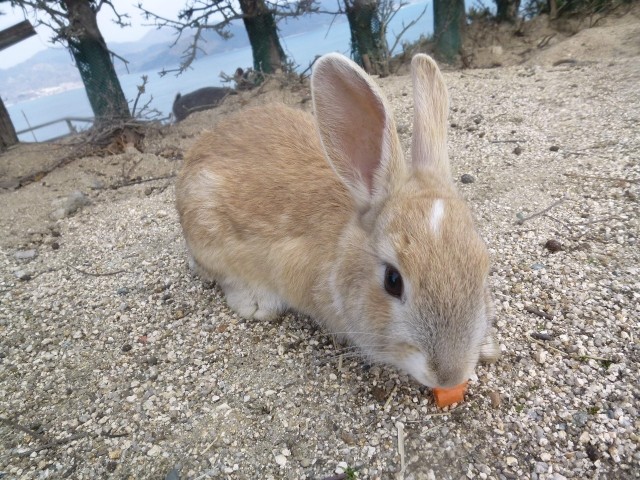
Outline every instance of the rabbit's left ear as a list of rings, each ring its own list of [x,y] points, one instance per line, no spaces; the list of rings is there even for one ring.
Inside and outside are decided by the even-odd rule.
[[[315,65],[311,81],[314,107],[320,136],[326,155],[337,174],[348,188],[359,208],[364,209],[387,196],[393,182],[405,169],[401,148],[392,114],[378,86],[357,64],[339,54],[329,54],[320,58]]]
[[[449,96],[441,72],[433,59],[425,54],[418,54],[413,58],[411,66],[414,94],[414,120],[412,142],[412,164],[414,168],[428,171],[441,178],[449,180],[451,176],[447,147],[447,121],[449,106]]]

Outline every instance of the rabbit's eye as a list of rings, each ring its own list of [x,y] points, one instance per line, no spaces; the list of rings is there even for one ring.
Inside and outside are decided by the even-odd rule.
[[[401,276],[397,269],[394,266],[386,265],[384,285],[387,293],[397,298],[401,298],[403,291],[403,281]]]

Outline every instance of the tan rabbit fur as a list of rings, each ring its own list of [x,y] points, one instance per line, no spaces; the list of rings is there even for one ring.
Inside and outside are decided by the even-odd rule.
[[[290,308],[313,317],[330,331],[356,344],[370,360],[394,364],[428,386],[451,387],[469,378],[480,356],[491,360],[498,356],[490,331],[493,312],[487,288],[488,252],[473,225],[472,217],[451,181],[446,143],[447,91],[437,65],[426,55],[417,55],[412,62],[415,110],[411,161],[404,160],[390,108],[376,84],[355,63],[335,53],[316,61],[311,83],[316,117],[278,104],[244,110],[219,122],[213,130],[203,135],[187,156],[176,186],[177,206],[187,245],[197,271],[219,283],[231,308],[246,318],[268,319]]]

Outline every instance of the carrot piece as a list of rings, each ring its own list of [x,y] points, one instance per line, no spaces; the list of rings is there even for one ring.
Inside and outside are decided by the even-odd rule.
[[[435,400],[438,407],[442,408],[451,405],[455,403],[461,403],[464,399],[464,394],[466,390],[468,381],[463,383],[452,388],[434,388],[432,389]]]

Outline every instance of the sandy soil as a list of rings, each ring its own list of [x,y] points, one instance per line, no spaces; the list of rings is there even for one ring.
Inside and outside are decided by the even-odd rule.
[[[308,88],[273,86],[229,98],[220,109],[194,114],[181,124],[149,131],[140,151],[127,144],[122,154],[81,157],[18,189],[21,179],[55,164],[85,146],[72,139],[61,145],[23,144],[0,155],[1,251],[0,285],[0,478],[343,478],[353,468],[358,478],[537,478],[639,478],[640,345],[638,338],[640,292],[638,235],[640,231],[640,18],[633,12],[571,35],[557,32],[548,42],[549,26],[532,26],[519,41],[475,51],[475,60],[491,68],[444,72],[451,93],[450,148],[455,179],[473,210],[493,257],[492,282],[498,314],[496,326],[503,357],[496,365],[479,367],[464,404],[443,412],[434,406],[429,390],[389,367],[366,365],[346,347],[335,344],[309,320],[290,314],[263,324],[242,320],[228,309],[218,289],[190,274],[174,206],[173,179],[184,153],[199,134],[229,112],[248,105],[278,101],[310,109]],[[402,142],[409,149],[412,107],[410,78],[396,75],[379,81],[395,109]],[[75,190],[90,202],[57,219],[51,217]],[[474,183],[461,184],[461,174],[473,175]]]

